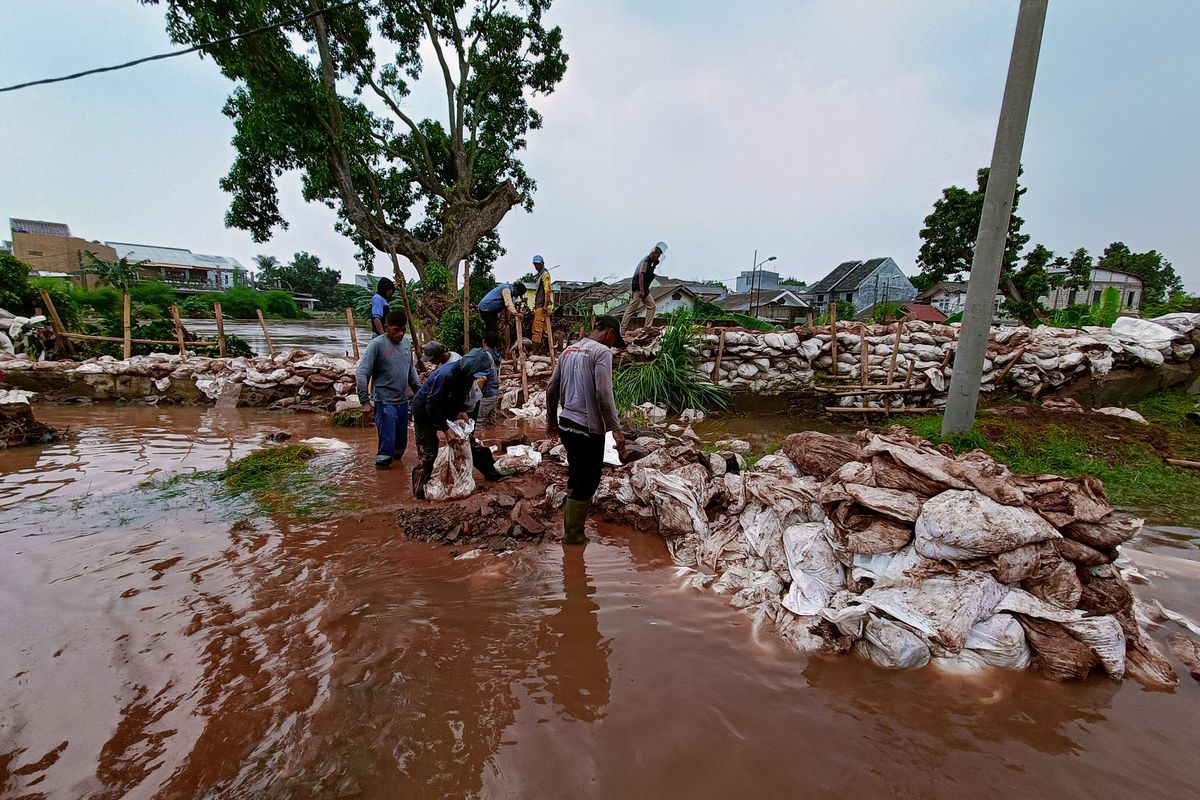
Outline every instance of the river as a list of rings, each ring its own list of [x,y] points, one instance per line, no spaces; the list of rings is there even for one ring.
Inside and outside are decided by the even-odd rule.
[[[349,328],[344,319],[313,319],[309,320],[266,320],[267,328],[273,345],[277,350],[300,349],[340,356],[353,354],[353,348]],[[224,324],[225,332],[243,338],[257,354],[268,354],[268,348],[262,327],[257,321],[225,319]],[[189,331],[205,338],[216,338],[216,324],[215,320],[192,319],[183,321]],[[370,331],[360,321],[356,329],[360,348],[365,348],[371,337]]]
[[[788,797],[1195,797],[1200,768],[1191,734],[1200,708],[1200,684],[1185,676],[1173,694],[1098,677],[1066,685],[1000,669],[969,678],[934,671],[886,672],[851,657],[808,657],[795,653],[712,593],[684,589],[658,537],[602,524],[596,540],[581,551],[547,545],[459,560],[454,550],[398,539],[389,511],[407,502],[407,469],[371,469],[372,430],[331,431],[319,420],[251,410],[91,406],[38,409],[40,419],[78,432],[76,440],[0,454],[0,798],[79,798]],[[145,480],[220,467],[282,428],[297,438],[337,435],[351,447],[319,458],[367,508],[339,521],[312,523],[262,516],[242,502],[220,498],[206,481],[148,487]],[[1200,555],[1196,530],[1158,527],[1126,547],[1153,582],[1135,589],[1191,616],[1200,616]]]

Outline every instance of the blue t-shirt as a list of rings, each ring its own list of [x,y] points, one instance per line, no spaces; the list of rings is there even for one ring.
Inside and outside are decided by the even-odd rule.
[[[389,302],[381,295],[376,292],[371,299],[371,315],[372,319],[379,319],[382,327],[383,322],[389,309]],[[372,324],[372,331],[378,335],[374,328]]]

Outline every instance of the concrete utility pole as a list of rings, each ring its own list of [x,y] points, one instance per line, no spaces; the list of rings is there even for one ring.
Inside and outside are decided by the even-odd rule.
[[[967,432],[973,428],[984,362],[986,355],[999,277],[1005,248],[1047,8],[1048,0],[1022,0],[1019,13],[972,266],[941,435]]]

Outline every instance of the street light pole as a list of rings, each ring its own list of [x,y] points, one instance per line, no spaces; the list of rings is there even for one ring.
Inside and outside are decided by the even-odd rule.
[[[777,256],[771,256],[757,263],[757,250],[755,250],[754,255],[756,263],[752,269],[751,274],[750,300],[749,304],[750,316],[754,316],[757,304],[758,295],[756,290],[755,279],[756,275],[761,276],[760,267],[767,262],[776,260]],[[758,286],[760,287],[762,278],[758,278]]]
[[[1048,2],[1044,0],[1021,0],[989,175],[968,285],[966,304],[953,364],[953,371],[941,433],[945,436],[973,429],[995,303],[995,298],[1007,237]]]

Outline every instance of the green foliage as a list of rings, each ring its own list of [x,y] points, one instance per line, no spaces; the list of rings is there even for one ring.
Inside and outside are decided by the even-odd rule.
[[[134,263],[129,262],[125,256],[113,261],[107,261],[99,258],[92,253],[88,253],[89,265],[85,271],[91,274],[96,275],[100,282],[122,291],[129,290],[138,280],[140,267],[145,261]]]
[[[1008,276],[1005,306],[1009,313],[1027,325],[1035,325],[1044,315],[1046,310],[1040,301],[1051,289],[1048,267],[1054,256],[1052,252],[1042,244],[1037,244],[1025,255],[1023,265]]]
[[[285,174],[300,171],[304,198],[333,207],[339,216],[338,229],[356,241],[364,267],[373,261],[374,249],[393,249],[413,263],[423,279],[427,262],[458,263],[518,204],[530,210],[535,186],[517,155],[526,145],[528,130],[541,128],[542,116],[529,105],[533,98],[551,93],[566,72],[561,29],[543,24],[550,0],[512,3],[416,0],[384,0],[335,8],[316,18],[228,42],[233,34],[284,22],[309,5],[240,0],[163,0],[169,36],[179,45],[227,40],[204,51],[236,85],[223,110],[233,120],[235,161],[220,185],[232,195],[226,224],[250,231],[257,241],[268,241],[274,228],[288,225],[280,212],[277,181]],[[445,120],[410,118],[412,93],[424,98],[426,81],[445,93]]]
[[[436,262],[432,262],[426,265],[424,278],[422,282],[423,289],[427,292],[435,294],[448,291],[450,286],[450,273],[443,264]]]
[[[229,490],[236,493],[248,492],[258,494],[271,489],[278,480],[305,468],[308,461],[315,457],[317,451],[309,445],[292,444],[281,447],[258,450],[232,463],[220,473],[220,478]]]
[[[1097,269],[1111,269],[1133,274],[1143,281],[1143,305],[1155,305],[1163,303],[1170,295],[1184,291],[1183,283],[1170,262],[1161,254],[1153,250],[1143,253],[1134,253],[1122,242],[1112,242],[1104,251],[1096,265]]]
[[[786,278],[780,281],[780,285],[798,287],[804,288],[808,286],[806,281],[793,278]]]
[[[694,322],[720,322],[741,327],[752,330],[769,331],[778,330],[779,327],[768,322],[748,315],[723,310],[713,302],[698,299],[692,309],[680,308],[661,316],[666,320],[673,320],[680,316]]]
[[[1090,306],[1073,306],[1054,312],[1049,323],[1056,327],[1069,328],[1081,328],[1085,326],[1092,326],[1111,327],[1119,316],[1121,298],[1119,290],[1113,287],[1108,287],[1102,292],[1100,301]]]
[[[1142,306],[1142,317],[1152,318],[1171,313],[1187,312],[1192,313],[1200,313],[1200,295],[1189,295],[1181,291],[1172,293],[1169,299],[1164,303]]]
[[[853,320],[856,314],[856,308],[852,302],[847,300],[840,300],[836,301],[837,317],[839,321]],[[815,320],[815,325],[822,326],[829,325],[831,321],[831,315],[827,312]]]
[[[29,285],[29,272],[32,268],[24,262],[6,253],[0,253],[0,307],[11,313],[24,316],[31,313],[35,304],[36,294]]]
[[[80,330],[82,322],[82,313],[76,295],[77,289],[65,280],[60,278],[48,278],[40,277],[29,279],[28,284],[35,294],[39,290],[45,290],[50,297],[63,324],[68,330],[75,331]]]
[[[258,288],[265,290],[274,289],[285,289],[291,292],[313,295],[325,309],[337,309],[338,305],[340,274],[337,270],[321,267],[319,257],[302,251],[294,254],[292,261],[283,266],[275,257],[260,255],[254,258],[259,269],[257,280]]]
[[[92,290],[80,290],[78,294],[78,300],[80,304],[89,308],[98,314],[104,315],[113,314],[120,314],[122,310],[122,293],[112,286],[102,286]]]
[[[283,319],[299,319],[305,316],[298,307],[293,297],[289,292],[281,290],[273,290],[261,294],[261,303],[265,314]]]
[[[192,296],[188,297],[178,304],[179,312],[182,317],[193,319],[205,319],[214,317],[212,303],[215,298],[219,298],[220,294],[204,294],[206,295]],[[226,313],[223,306],[222,311],[223,315]]]
[[[143,281],[137,283],[130,289],[131,299],[145,307],[148,313],[161,317],[165,315],[169,306],[176,303],[177,298],[174,290],[166,284],[158,281]]]
[[[888,301],[889,302],[878,303],[873,307],[869,322],[880,324],[891,322],[899,319],[902,313],[902,303],[898,302]]]
[[[460,302],[449,307],[440,317],[439,339],[448,349],[457,351],[461,348],[463,339],[463,310]],[[470,343],[472,348],[482,345],[483,325],[482,319],[477,311],[472,311],[470,317]]]
[[[658,352],[651,361],[643,363],[625,363],[614,373],[614,392],[619,408],[625,411],[644,402],[660,404],[677,413],[689,408],[704,410],[716,407],[723,408],[728,405],[729,389],[712,383],[698,371],[694,353],[699,343],[693,319],[688,314],[676,314],[661,337]]]

